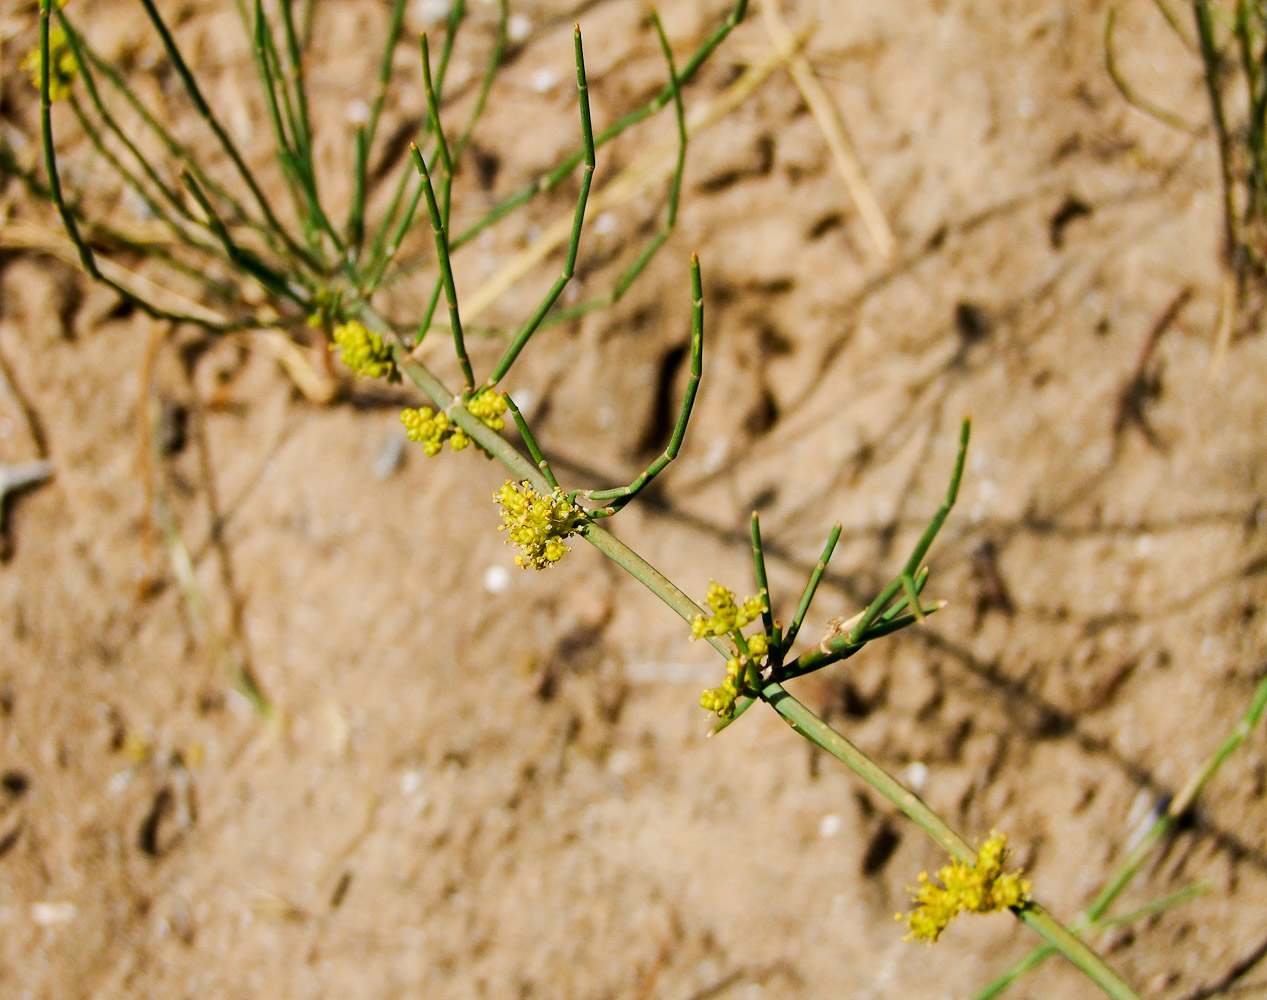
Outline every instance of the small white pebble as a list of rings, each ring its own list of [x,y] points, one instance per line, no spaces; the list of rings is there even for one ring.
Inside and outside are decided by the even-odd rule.
[[[826,839],[834,836],[839,833],[843,826],[843,819],[839,814],[831,813],[822,817],[819,826],[819,833],[820,837]]]
[[[388,478],[399,469],[403,462],[407,438],[404,434],[392,432],[384,441],[374,461],[374,475],[376,479],[383,480]]]
[[[365,100],[355,100],[348,103],[345,109],[345,116],[348,122],[354,125],[361,125],[365,124],[369,121],[371,110],[370,106]]]
[[[525,418],[531,418],[537,405],[537,393],[529,385],[507,392]]]
[[[730,445],[728,439],[720,438],[713,441],[709,446],[702,459],[701,464],[706,474],[713,474],[720,470],[727,459]]]
[[[538,93],[545,93],[553,89],[558,84],[558,73],[550,67],[543,67],[533,72],[531,79],[531,88]]]
[[[919,762],[912,762],[903,770],[901,777],[904,784],[917,794],[922,792],[927,786],[930,772],[926,764]]]
[[[31,904],[31,918],[37,924],[45,927],[69,922],[77,915],[77,907],[72,902],[60,902],[42,901]]]
[[[524,14],[518,13],[511,16],[507,22],[507,36],[512,43],[523,43],[531,33],[532,27],[531,20]]]
[[[486,569],[483,576],[483,585],[486,591],[493,595],[499,595],[504,593],[509,589],[511,581],[511,574],[506,567],[499,565],[493,565]]]
[[[400,777],[400,790],[402,795],[407,796],[411,796],[417,792],[422,788],[425,777],[424,773],[422,769],[410,769],[402,773]]]
[[[453,5],[451,0],[416,0],[412,6],[412,13],[419,22],[425,25],[432,25],[441,23],[447,20]]]

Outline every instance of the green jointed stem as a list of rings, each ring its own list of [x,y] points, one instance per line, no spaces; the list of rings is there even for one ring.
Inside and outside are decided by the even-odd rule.
[[[364,128],[356,129],[356,160],[352,173],[352,204],[347,216],[347,242],[351,244],[353,255],[360,257],[362,243],[365,239],[365,198],[366,172],[369,168],[370,150],[379,131],[379,121],[388,97],[388,88],[392,82],[392,62],[404,23],[404,0],[395,0],[388,26],[388,37],[383,47],[383,56],[379,63],[379,84],[370,107],[370,117]]]
[[[301,120],[286,84],[278,86],[277,75],[285,73],[271,28],[264,13],[262,0],[255,0],[256,15],[255,32],[262,83],[271,105],[276,109],[278,93],[285,110],[285,119],[289,126],[289,137],[278,113],[275,118],[277,137],[277,158],[296,200],[297,214],[302,221],[306,235],[315,255],[321,256],[319,233],[323,233],[330,239],[344,272],[351,281],[355,282],[355,275],[351,272],[344,240],[332,225],[321,203],[310,149],[305,151],[303,136],[307,127]],[[302,87],[302,77],[297,81]]]
[[[1020,920],[1043,937],[1051,947],[1055,949],[1114,1000],[1141,1000],[1135,990],[1101,959],[1099,955],[1037,903],[1030,901],[1017,915]]]
[[[1131,852],[1112,879],[1103,887],[1081,917],[1072,924],[1075,930],[1099,924],[1110,906],[1133,880],[1160,842],[1190,809],[1197,798],[1229,758],[1251,734],[1260,722],[1267,707],[1267,677],[1263,677],[1255,689],[1248,708],[1219,745],[1197,769]],[[1051,953],[1049,946],[1042,946],[1031,953],[984,988],[972,1000],[989,1000],[1000,993],[1025,972],[1037,965]]]
[[[401,172],[387,211],[378,225],[369,258],[369,265],[365,270],[366,278],[362,283],[364,294],[369,295],[380,285],[405,236],[412,224],[422,197],[422,184],[419,179],[404,215],[397,219],[401,201],[412,177],[417,173],[406,169]],[[465,3],[459,0],[450,9],[445,42],[435,83],[436,94],[442,95],[447,68],[458,30],[465,13]],[[431,127],[429,116],[418,141],[424,143]],[[434,295],[437,301],[442,291],[442,280],[437,276]],[[468,121],[468,129],[473,126],[476,113]],[[455,152],[454,161],[459,157]]]
[[[778,681],[771,681],[763,689],[760,696],[798,733],[842,762],[919,826],[944,850],[953,857],[970,863],[976,860],[977,852],[913,792],[907,789],[855,746],[825,723],[794,697]]]
[[[494,79],[504,57],[508,39],[508,29],[509,9],[508,0],[500,0],[498,25],[496,31],[494,46],[484,73],[476,99],[466,125],[454,146],[453,157],[455,162],[459,160],[467,145],[474,128],[484,110]],[[451,30],[442,56],[440,78],[443,79],[444,70],[447,65],[453,31]]]
[[[820,557],[812,571],[785,637],[784,648],[790,649],[799,632],[814,596],[841,534],[842,527],[838,522],[832,529]]]
[[[290,89],[294,91],[297,114],[295,122],[295,141],[300,157],[306,164],[309,175],[315,175],[312,151],[312,133],[302,64],[303,52],[293,15],[293,0],[280,0],[286,37],[289,64],[285,71]],[[306,15],[311,18],[312,8],[310,3]]]
[[[1125,926],[1184,904],[1209,891],[1208,884],[1197,884],[1166,895],[1115,917],[1094,922],[1087,922],[1084,918],[1074,922],[1071,928],[1076,931],[1091,930],[1097,931],[1111,927]],[[1036,948],[972,997],[971,1000],[992,1000],[1039,965],[1057,951],[1052,945],[1044,943]]]
[[[675,170],[671,184],[665,232],[672,229],[675,224],[678,210],[688,142],[688,135],[679,79],[669,43],[658,15],[653,9],[651,17],[669,72],[669,84],[674,106],[679,139],[678,154]]]
[[[378,125],[385,103],[392,76],[394,51],[402,33],[405,0],[394,0],[391,12],[387,36],[380,62],[376,93],[371,105],[365,131],[367,148],[371,146],[377,134]],[[366,178],[363,164],[359,164],[354,179],[354,186],[364,187]]]
[[[769,682],[760,695],[798,733],[845,764],[865,782],[907,816],[952,857],[972,864],[977,858],[976,851],[913,792],[909,790],[792,696],[777,682]],[[1139,1000],[1137,994],[1085,944],[1053,918],[1038,904],[1031,902],[1016,912],[1017,917],[1036,931],[1115,1000]]]
[[[354,185],[353,196],[346,225],[347,239],[354,261],[359,259],[364,239],[364,213],[366,189],[366,174],[370,139],[364,126],[358,127],[355,137]]]
[[[533,460],[542,473],[552,490],[557,490],[561,489],[551,469],[527,423],[511,396],[507,393],[505,399],[514,421],[526,445]]]
[[[442,169],[442,191],[441,218],[446,230],[449,224],[452,181],[454,169],[447,142],[440,122],[438,97],[432,81],[427,36],[424,32],[420,36],[420,45],[425,96],[433,129],[437,144],[437,152]]]
[[[416,145],[410,144],[416,168],[423,180],[422,190],[425,194],[432,223],[437,256],[449,309],[450,323],[457,357],[465,379],[465,393],[474,392],[475,384],[473,372],[465,349],[456,290],[449,254],[448,243],[443,222],[425,159]]]
[[[173,157],[199,180],[200,185],[230,207],[234,220],[244,223],[264,235],[271,245],[279,248],[276,235],[265,225],[257,220],[225,189],[202,171],[190,151],[172,136],[141,101],[114,67],[100,56],[72,26],[59,6],[54,13],[76,53],[76,57],[87,78],[88,63],[101,72]],[[112,131],[123,132],[103,102],[99,109]],[[80,55],[87,57],[87,61],[81,60]]]
[[[202,250],[214,250],[214,245],[206,242],[204,236],[189,227],[183,214],[179,222],[162,202],[153,198],[139,176],[107,146],[99,129],[94,125],[73,92],[67,102],[95,149],[142,201],[149,213],[169,228],[178,242],[183,242]],[[164,184],[161,188],[166,194],[167,190]],[[85,84],[89,77],[84,73]]]
[[[763,607],[762,614],[763,630],[766,635],[772,635],[774,631],[774,623],[772,609],[772,599],[770,594],[759,523],[759,514],[755,511],[751,514],[750,537],[754,563],[754,571],[758,589],[758,595],[762,601]],[[771,658],[777,657],[777,650],[771,650]]]
[[[40,99],[41,127],[46,169],[49,181],[49,188],[65,227],[79,253],[81,263],[91,276],[98,279],[102,278],[90,249],[83,240],[74,217],[67,207],[62,192],[59,173],[57,168],[51,128],[50,71],[49,17],[52,0],[40,0]]]
[[[676,223],[681,185],[685,167],[688,138],[684,108],[676,68],[668,41],[657,13],[653,9],[651,16],[668,68],[679,138],[677,161],[670,188],[666,220],[656,235],[642,251],[629,268],[620,276],[609,294],[581,302],[552,314],[546,322],[551,324],[571,320],[590,312],[616,304],[641,274],[650,261],[666,242]]]
[[[684,438],[702,374],[703,334],[703,303],[702,282],[698,256],[693,254],[691,261],[693,308],[692,315],[691,371],[683,401],[673,433],[664,452],[627,486],[599,491],[587,491],[582,495],[585,500],[608,504],[605,508],[592,512],[591,516],[610,516],[627,504],[637,494],[677,456]]]
[[[58,10],[59,21],[75,59],[90,99],[104,125],[121,143],[170,207],[186,221],[194,221],[181,201],[155,170],[149,159],[141,153],[126,130],[120,127],[102,99],[79,36],[66,22],[63,14]],[[183,238],[205,250],[207,245],[200,243],[196,235],[180,227],[171,216],[150,198],[132,172],[112,158],[112,165],[146,201],[155,215],[163,220]],[[86,116],[80,109],[77,99],[72,92],[70,101],[86,132],[97,147],[105,154],[104,142],[97,129],[88,124]]]
[[[573,221],[571,236],[562,272],[531,317],[519,332],[485,383],[487,387],[494,387],[508,371],[574,274],[585,210],[596,164],[596,156],[584,62],[581,32],[578,24],[574,31],[574,43],[577,85],[584,146],[584,168]]]
[[[229,156],[268,224],[295,257],[303,261],[310,267],[319,272],[323,269],[321,262],[312,257],[308,249],[294,240],[277,219],[259,185],[231,138],[211,110],[156,7],[153,0],[140,0],[159,35],[165,50],[200,116],[212,130],[225,153]]]
[[[66,203],[61,185],[52,131],[50,87],[50,55],[49,50],[50,8],[54,0],[40,0],[40,114],[42,142],[49,194],[57,209],[69,237],[75,246],[83,267],[91,277],[113,289],[127,300],[154,318],[176,322],[188,322],[221,332],[242,328],[243,323],[209,323],[206,318],[166,310],[136,294],[100,270],[92,250],[81,233],[74,213]]]
[[[862,635],[900,589],[905,591],[914,611],[920,616],[921,610],[913,596],[914,577],[930,547],[956,500],[963,471],[970,431],[970,421],[966,418],[961,426],[957,457],[945,500],[926,528],[902,571],[881,593],[866,610],[851,634],[851,640],[855,641]]]
[[[573,154],[564,160],[551,171],[494,208],[481,219],[455,237],[452,246],[457,249],[534,197],[555,187],[581,163],[585,153],[581,151]],[[717,47],[743,18],[747,7],[747,0],[739,0],[727,18],[701,45],[676,76],[679,86],[688,82]],[[596,136],[594,142],[597,149],[664,107],[672,98],[673,86],[667,85],[646,104],[625,115]]]
[[[279,159],[285,157],[284,162],[289,169],[283,169],[283,175],[297,208],[297,213],[302,218],[304,214],[304,201],[301,191],[304,182],[293,167],[292,146],[283,122],[277,94],[278,89],[270,59],[270,30],[264,13],[262,0],[254,0],[253,50],[272,127]],[[312,234],[314,228],[310,225],[306,229]]]
[[[1231,135],[1228,128],[1220,80],[1223,57],[1215,40],[1212,16],[1208,0],[1193,0],[1193,10],[1202,60],[1207,94],[1211,108],[1211,116],[1217,139],[1223,202],[1224,244],[1225,265],[1236,268],[1239,243],[1239,237],[1232,161],[1233,157]]]
[[[227,257],[235,265],[256,279],[268,292],[276,297],[289,299],[302,307],[306,301],[290,289],[284,276],[275,271],[249,250],[237,244],[215,212],[209,200],[190,172],[182,171],[181,177],[187,188],[207,216],[209,227],[220,242]]]

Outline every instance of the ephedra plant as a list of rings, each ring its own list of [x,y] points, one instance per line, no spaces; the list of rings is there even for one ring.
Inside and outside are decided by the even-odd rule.
[[[677,54],[654,13],[650,15],[664,59],[665,84],[650,101],[608,124],[591,117],[581,28],[574,35],[579,147],[538,180],[462,229],[453,225],[453,185],[507,52],[508,4],[501,2],[495,38],[467,118],[456,125],[442,119],[451,54],[467,17],[462,1],[452,5],[440,45],[423,35],[418,52],[427,118],[403,162],[384,173],[387,195],[375,199],[371,170],[404,16],[405,0],[394,0],[367,116],[350,137],[355,150],[351,200],[334,206],[315,165],[313,120],[306,80],[315,3],[238,0],[271,131],[279,205],[213,109],[156,0],[139,0],[184,97],[215,145],[216,172],[147,105],[122,69],[103,56],[63,4],[39,0],[39,41],[26,62],[40,96],[44,173],[25,169],[8,153],[4,166],[55,204],[86,272],[156,319],[219,333],[267,328],[301,341],[314,335],[358,377],[412,382],[421,398],[401,414],[409,439],[436,461],[468,462],[475,451],[501,462],[509,476],[496,496],[505,535],[524,570],[545,571],[583,541],[627,571],[683,620],[683,635],[710,643],[721,656],[716,684],[699,699],[721,732],[758,704],[782,717],[796,733],[838,759],[927,833],[950,857],[935,879],[919,876],[907,937],[933,942],[960,912],[1010,911],[1113,998],[1134,998],[1136,992],[1082,941],[1041,907],[1038,888],[1007,864],[1006,836],[997,832],[974,848],[923,802],[790,693],[785,682],[831,666],[940,610],[923,596],[930,575],[923,561],[956,501],[970,433],[965,420],[944,501],[887,587],[854,618],[830,621],[809,643],[797,643],[842,528],[834,526],[789,619],[780,619],[767,580],[758,514],[750,520],[754,585],[746,598],[720,582],[711,585],[702,606],[604,527],[668,467],[684,445],[705,355],[705,310],[700,261],[692,256],[683,285],[692,302],[689,380],[671,433],[659,457],[627,485],[597,488],[559,481],[515,401],[501,389],[507,375],[544,325],[617,301],[662,246],[675,223],[689,140],[682,91],[745,14],[746,0],[738,1],[694,53]],[[518,328],[505,333],[505,352],[487,371],[477,371],[468,352],[452,252],[546,191],[571,182],[579,172],[579,189],[559,276]],[[558,308],[579,256],[597,156],[604,144],[661,110],[676,117],[678,143],[662,224],[605,297]],[[62,182],[58,137],[76,126],[152,220],[145,236],[93,213],[92,199]],[[398,317],[381,311],[382,289],[401,280],[429,283],[428,306],[420,316]],[[448,337],[459,382],[447,384],[421,356],[420,345]],[[401,258],[408,236],[419,227],[430,230],[429,279],[418,276],[424,261]],[[1099,917],[1136,869],[1131,867],[1097,902]],[[145,281],[117,263],[145,261]],[[519,445],[504,435],[509,420],[517,429]]]

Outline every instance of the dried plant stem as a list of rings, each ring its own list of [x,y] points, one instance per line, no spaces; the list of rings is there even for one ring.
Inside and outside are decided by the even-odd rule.
[[[882,259],[888,262],[894,254],[896,242],[890,227],[851,143],[840,113],[823,87],[808,60],[800,51],[793,35],[780,18],[776,0],[764,0],[762,7],[766,29],[788,71],[804,98],[821,131],[863,224]]]

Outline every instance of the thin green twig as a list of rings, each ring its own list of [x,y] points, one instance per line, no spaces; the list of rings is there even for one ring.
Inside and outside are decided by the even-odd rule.
[[[415,166],[423,180],[423,188],[432,222],[435,246],[449,308],[450,326],[454,341],[455,351],[465,379],[465,393],[474,392],[475,382],[473,373],[464,343],[456,287],[451,264],[447,237],[441,214],[425,159],[416,145],[411,145]]]
[[[576,76],[584,149],[584,168],[573,220],[572,231],[562,271],[533,314],[519,331],[485,383],[489,387],[495,386],[506,374],[574,274],[586,206],[596,164],[596,156],[581,35],[579,24],[574,31],[574,45],[576,65]]]
[[[181,54],[164,20],[152,0],[141,1],[172,63],[199,115],[212,131],[224,152],[228,155],[268,224],[294,256],[319,272],[324,269],[322,263],[313,257],[308,249],[293,238],[274,214],[265,195],[234,142],[212,111]]]
[[[970,844],[914,793],[905,787],[844,737],[835,731],[795,698],[779,682],[769,682],[760,696],[800,735],[838,759],[857,774],[863,781],[907,816],[952,857],[973,864],[978,855]],[[1057,921],[1037,903],[1030,902],[1014,913],[1115,1000],[1140,1000],[1135,991],[1110,968],[1094,951]]]
[[[589,512],[592,518],[611,516],[627,504],[677,456],[683,442],[703,371],[703,353],[704,319],[702,281],[698,256],[693,254],[691,259],[692,313],[691,364],[689,379],[675,426],[664,452],[644,469],[642,473],[626,486],[601,491],[585,491],[582,495],[585,500],[607,504],[603,507]]]
[[[921,607],[915,598],[914,576],[955,502],[962,476],[970,432],[970,421],[966,419],[962,422],[957,457],[945,500],[927,527],[901,572],[877,597],[866,610],[851,634],[851,640],[856,642],[889,603],[899,590],[904,590],[917,617],[921,617]]]
[[[1159,816],[1084,912],[1071,926],[1077,931],[1104,924],[1108,909],[1134,879],[1160,842],[1172,831],[1229,758],[1244,742],[1259,724],[1267,707],[1267,674],[1259,682],[1244,713],[1216,748],[1193,773]],[[972,1000],[990,1000],[1001,993],[1022,975],[1039,964],[1052,953],[1049,947],[1042,946],[1029,954],[982,989]],[[1129,915],[1123,915],[1118,921],[1125,921]]]

